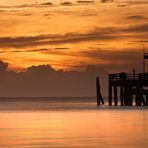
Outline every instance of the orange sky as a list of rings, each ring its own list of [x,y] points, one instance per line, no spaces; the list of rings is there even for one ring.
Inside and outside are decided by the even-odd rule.
[[[119,70],[122,64],[125,68],[125,70],[129,70],[132,67],[127,65],[135,65],[136,69],[140,65],[142,56],[142,47],[147,46],[148,40],[147,41],[148,33],[148,0],[116,0],[113,2],[101,3],[101,0],[97,0],[90,3],[87,2],[79,3],[74,0],[68,0],[68,5],[62,4],[60,0],[54,0],[50,1],[46,0],[31,0],[27,3],[26,0],[0,0],[0,59],[9,63],[11,69],[19,70],[27,67],[33,65],[49,64],[57,69],[76,69],[81,70],[86,65],[98,65],[103,67],[108,70],[115,70],[115,67]]]

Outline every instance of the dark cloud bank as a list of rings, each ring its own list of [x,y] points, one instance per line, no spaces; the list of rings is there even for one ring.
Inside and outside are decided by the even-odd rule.
[[[6,48],[10,47],[15,48],[30,47],[48,45],[59,45],[67,43],[71,44],[84,42],[97,41],[111,41],[116,39],[120,39],[131,38],[131,39],[135,38],[139,38],[143,39],[147,38],[148,28],[148,23],[144,23],[144,24],[137,25],[133,25],[128,27],[122,28],[121,27],[117,28],[97,28],[94,30],[90,32],[84,33],[68,33],[63,35],[57,34],[53,35],[49,34],[45,35],[29,36],[25,36],[11,37],[13,36],[5,37],[0,36],[0,48]],[[133,16],[127,19],[135,18],[139,18],[139,16]]]
[[[25,71],[17,73],[13,71],[7,71],[8,65],[8,64],[1,61],[0,62],[0,79],[1,83],[0,88],[0,97],[76,97],[95,96],[96,92],[95,81],[96,76],[100,76],[101,81],[102,91],[104,95],[106,94],[107,74],[107,72],[98,67],[90,66],[86,67],[86,70],[82,72],[74,71],[63,71],[61,70],[57,71],[54,69],[49,65],[45,65],[33,66],[26,69]]]

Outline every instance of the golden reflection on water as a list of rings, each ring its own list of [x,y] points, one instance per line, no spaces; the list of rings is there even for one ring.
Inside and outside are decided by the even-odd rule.
[[[148,144],[148,111],[146,110],[89,110],[91,111],[83,110],[77,111],[30,111],[2,112],[0,114],[0,147],[9,148],[47,148],[45,147],[52,148],[56,147],[60,148],[62,147],[79,148],[99,148],[113,148],[117,147],[126,148],[145,148]]]

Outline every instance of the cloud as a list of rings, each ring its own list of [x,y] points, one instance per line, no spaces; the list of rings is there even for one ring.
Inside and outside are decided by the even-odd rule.
[[[114,0],[101,0],[101,3],[114,2]]]
[[[96,94],[95,82],[96,76],[100,76],[102,87],[102,88],[106,86],[107,78],[107,72],[101,68],[96,66],[91,65],[87,67],[84,71],[70,71],[56,70],[52,67],[49,65],[41,65],[28,67],[27,69],[22,72],[17,73],[13,71],[6,71],[8,65],[1,61],[0,64],[0,74],[3,70],[3,75],[4,76],[0,75],[1,82],[0,89],[0,97],[66,97],[64,96],[78,97],[95,96]],[[106,89],[102,89],[104,95],[106,93]]]
[[[4,37],[0,37],[0,47],[6,48],[11,47],[15,48],[28,47],[40,46],[49,45],[54,45],[71,44],[84,42],[99,41],[111,41],[119,39],[123,39],[128,38],[132,39],[139,38],[143,39],[147,37],[146,33],[148,33],[148,24],[146,23],[147,24],[134,25],[127,27],[109,28],[96,28],[92,31],[84,33],[68,33],[63,35],[59,34],[49,35],[51,34],[45,35],[32,36]],[[126,34],[129,33],[131,34]],[[139,33],[138,35],[136,34]]]
[[[121,31],[127,32],[131,32],[138,33],[136,32],[143,33],[148,33],[148,24],[147,23],[145,24],[137,25],[129,27],[130,28],[122,29]]]
[[[39,4],[45,6],[49,6],[54,5],[50,2],[46,2],[45,3],[41,3]]]
[[[129,6],[126,4],[117,4],[117,7],[119,7],[123,8]]]
[[[117,61],[122,62],[120,61],[128,62],[132,60],[134,60],[138,57],[136,56],[139,56],[138,50],[135,49],[134,51],[130,49],[127,50],[129,51],[123,51],[125,50],[121,51],[107,50],[98,49],[94,49],[96,50],[92,50],[80,52],[83,56],[86,56],[98,59],[100,59],[108,61]]]
[[[6,72],[8,67],[8,63],[6,63],[0,60],[0,74],[3,73],[5,73]]]
[[[2,53],[5,53],[5,51],[0,51],[0,55]]]
[[[61,51],[66,50],[70,49],[71,48],[60,47],[56,47],[58,48],[53,48],[57,50],[63,50]]]
[[[77,3],[83,4],[94,3],[94,0],[78,0]]]
[[[43,73],[43,74],[47,73],[56,72],[56,70],[55,70],[49,65],[40,65],[36,66],[32,66],[27,68],[25,72],[28,73]]]
[[[60,4],[66,6],[71,6],[72,4],[72,3],[68,1],[64,1],[64,2]]]
[[[146,0],[134,0],[130,1],[127,1],[127,3],[131,5],[135,5],[148,4],[148,1]]]
[[[51,49],[45,49],[47,48],[43,49],[38,49],[26,50],[15,50],[11,52],[15,52],[18,53],[21,52],[19,53],[24,52],[42,52],[50,50]]]
[[[56,54],[54,53],[60,54],[59,51],[63,51],[61,52],[66,51],[71,48],[59,47],[55,47],[57,48],[42,48],[38,49],[26,50],[14,50],[10,52],[19,53],[23,53],[36,52],[40,52],[44,53],[42,52],[47,53],[51,53],[54,54],[52,53]],[[3,53],[3,52],[2,51],[2,53]]]
[[[39,3],[37,2],[35,3],[28,3],[30,4],[27,3],[19,5],[20,4],[12,5],[0,5],[0,8],[4,9],[9,9],[9,11],[13,11],[14,8],[37,8],[51,6],[56,6],[56,5],[50,2],[43,2]],[[6,11],[8,10],[4,10]]]
[[[147,17],[139,15],[134,15],[126,17],[127,20],[139,20],[148,19]]]
[[[132,42],[135,42],[144,43],[148,43],[148,40],[139,40],[135,41]]]
[[[84,57],[91,58],[96,61],[99,60],[104,61],[106,62],[100,62],[102,63],[96,65],[99,65],[105,69],[109,69],[107,70],[112,71],[117,70],[122,71],[120,70],[125,71],[132,70],[134,67],[136,70],[140,70],[141,66],[140,66],[142,59],[142,49],[141,51],[138,49],[133,50],[131,49],[126,49],[126,51],[122,50],[118,51],[110,50],[106,50],[90,48],[92,50],[80,52],[81,57]]]
[[[109,50],[99,48],[97,49],[93,47],[90,47],[90,50],[85,51],[73,52],[65,50],[64,51],[58,50],[59,51],[53,50],[48,50],[43,52],[46,54],[62,55],[66,56],[65,55],[73,57],[76,57],[87,58],[95,60],[97,64],[95,65],[99,65],[99,66],[109,70],[110,71],[118,70],[121,71],[126,71],[134,68],[139,70],[140,67],[139,64],[142,58],[142,51],[141,51],[138,49],[122,49],[124,50],[120,49],[119,51]],[[72,69],[78,69],[82,70],[85,66],[87,62],[88,61],[79,62],[75,65],[71,64],[71,61],[67,60],[69,61],[65,61],[66,65],[65,66],[69,65]],[[100,62],[101,61],[103,62]]]
[[[82,34],[73,33],[69,33],[64,35],[48,35],[30,36],[12,37],[0,37],[0,47],[12,47],[16,48],[25,47],[29,47],[43,45],[61,44],[70,43],[75,43],[88,41],[103,40],[110,40],[116,38],[115,36],[110,33],[109,34],[109,30],[101,30],[100,28],[100,30],[93,32]]]

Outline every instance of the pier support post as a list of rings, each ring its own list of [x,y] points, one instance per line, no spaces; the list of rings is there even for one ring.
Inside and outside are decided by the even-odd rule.
[[[118,104],[118,96],[117,85],[115,85],[114,88],[114,103],[116,107]]]
[[[110,107],[112,104],[112,86],[113,85],[109,84],[109,95],[108,98]]]
[[[129,106],[130,104],[130,98],[131,100],[130,91],[129,84],[126,84],[125,86],[124,99],[124,104],[125,106]]]
[[[141,100],[139,95],[137,93],[136,98],[136,106],[141,106],[142,104]]]
[[[143,89],[141,84],[139,82],[138,85],[136,87],[136,104],[137,106],[141,106],[146,104],[146,100],[145,102],[142,92],[142,88]]]
[[[133,104],[133,96],[132,92],[129,96],[129,106],[132,106]]]
[[[146,96],[146,105],[148,105],[148,93]]]
[[[120,93],[121,105],[122,107],[124,104],[124,88],[122,84],[120,88]]]

